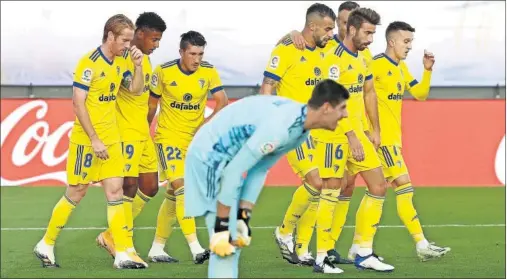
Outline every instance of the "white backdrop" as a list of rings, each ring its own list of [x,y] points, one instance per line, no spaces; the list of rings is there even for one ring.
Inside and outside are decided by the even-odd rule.
[[[284,34],[293,29],[302,30],[305,12],[314,1],[276,2],[193,2],[109,2],[103,1],[21,2],[1,2],[1,84],[70,85],[75,64],[82,55],[101,43],[103,25],[109,16],[118,13],[124,13],[134,21],[143,11],[154,11],[163,17],[168,27],[161,42],[161,46],[152,56],[152,63],[158,64],[178,57],[179,35],[189,30],[199,31],[206,37],[208,44],[205,55],[206,60],[217,66],[225,85],[254,85],[260,83],[265,64],[276,41]],[[424,48],[434,52],[437,60],[433,77],[433,85],[485,86],[498,84],[505,85],[505,2],[408,1],[402,2],[377,1],[373,2],[358,1],[363,6],[373,8],[382,15],[382,25],[378,27],[375,41],[371,47],[373,55],[385,50],[384,31],[389,22],[396,20],[406,21],[416,28],[414,48],[407,61],[414,75],[420,77],[422,70],[422,56]],[[321,1],[336,11],[341,1]]]

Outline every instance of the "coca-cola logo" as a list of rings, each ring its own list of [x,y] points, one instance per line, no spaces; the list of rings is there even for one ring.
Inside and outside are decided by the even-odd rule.
[[[65,185],[67,180],[65,171],[69,139],[75,117],[70,100],[9,100],[2,103],[1,142],[1,186],[38,185]],[[212,109],[206,106],[205,111],[206,118],[212,113]]]
[[[66,110],[64,106],[54,106],[51,112],[47,101],[40,100],[28,101],[21,101],[21,105],[14,108],[4,119],[2,115],[1,130],[2,170],[0,186],[11,186],[31,184],[43,181],[51,181],[55,184],[66,183],[65,163],[68,151],[68,140],[73,123],[72,118],[72,108]],[[2,105],[2,110],[6,109]]]

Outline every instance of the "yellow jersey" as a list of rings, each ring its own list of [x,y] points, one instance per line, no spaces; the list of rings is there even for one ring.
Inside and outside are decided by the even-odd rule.
[[[327,56],[329,54],[334,54],[336,48],[340,45],[340,41],[337,34],[335,34],[332,39],[328,41],[324,50]],[[373,58],[371,52],[368,47],[360,52],[359,50],[359,54],[361,54],[366,60],[368,66],[371,62]],[[362,120],[363,122],[363,127],[365,127],[365,130],[369,130],[370,126],[370,124],[367,118],[366,114],[365,113]]]
[[[207,100],[208,92],[213,94],[224,89],[218,72],[214,66],[203,60],[195,72],[187,72],[182,69],[179,63],[179,58],[156,67],[153,74],[150,86],[151,95],[161,99],[160,108],[155,135],[155,142],[160,143],[179,143],[186,145],[190,143],[196,131],[197,127],[201,125],[204,120],[204,113]]]
[[[422,83],[419,83],[410,73],[404,61],[396,62],[386,55],[382,53],[374,57],[371,65],[371,69],[374,76],[374,85],[378,100],[378,109],[381,132],[381,145],[386,146],[393,145],[402,147],[401,126],[402,100],[406,89],[418,100],[424,100],[428,95],[430,87],[431,71],[424,70]]]
[[[148,111],[148,103],[150,88],[150,81],[152,73],[152,66],[148,55],[144,55],[142,65],[142,70],[144,77],[144,87],[141,95],[137,95],[130,93],[128,89],[129,85],[132,81],[133,75],[135,68],[134,64],[131,59],[130,52],[126,52],[124,57],[127,68],[126,76],[122,81],[119,91],[116,104],[117,120],[122,141],[143,141],[149,139],[150,135],[149,124],[147,119]]]
[[[363,97],[363,93],[364,83],[373,78],[369,69],[366,58],[360,53],[354,53],[348,49],[340,42],[334,52],[326,55],[326,68],[327,77],[339,83],[349,90],[350,97],[347,103],[348,118],[345,118],[339,121],[339,125],[335,131],[317,130],[315,134],[315,138],[322,140],[347,143],[345,132],[352,130],[356,132],[364,132],[366,129],[364,124],[365,118],[365,109]]]
[[[322,48],[313,48],[307,47],[303,50],[300,50],[295,47],[291,39],[286,39],[275,47],[271,54],[271,56],[264,72],[264,76],[272,79],[278,82],[276,89],[276,94],[293,100],[302,103],[307,103],[310,98],[315,85],[324,78],[323,65],[324,52]]]
[[[120,142],[120,135],[116,119],[116,113],[115,104],[121,81],[127,74],[126,70],[125,59],[122,57],[117,57],[112,61],[105,57],[99,46],[98,48],[89,52],[80,59],[74,73],[73,86],[88,91],[88,93],[85,104],[92,124],[98,137],[105,145],[109,145]],[[69,141],[81,145],[91,146],[91,141],[76,117]]]
[[[340,41],[337,34],[335,34],[332,39],[328,41],[325,48],[324,47],[324,52],[326,55],[330,53],[331,51],[331,54],[334,53],[334,52],[339,45],[340,43]],[[370,50],[368,48],[358,52],[366,59],[368,65],[370,64],[373,58]]]

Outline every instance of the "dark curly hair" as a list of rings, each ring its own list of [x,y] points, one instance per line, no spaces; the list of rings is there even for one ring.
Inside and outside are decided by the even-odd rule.
[[[155,30],[160,32],[163,33],[166,29],[167,28],[164,20],[157,14],[153,12],[145,12],[141,14],[140,14],[136,21],[136,26],[137,30],[144,29],[144,28],[149,29]]]

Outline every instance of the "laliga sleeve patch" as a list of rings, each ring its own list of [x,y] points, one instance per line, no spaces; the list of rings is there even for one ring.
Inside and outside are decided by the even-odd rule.
[[[81,80],[86,83],[90,83],[92,79],[93,73],[93,72],[90,68],[86,68],[83,72],[82,75]]]
[[[266,155],[273,152],[276,148],[276,144],[273,142],[269,142],[262,145],[260,150],[263,155]]]
[[[158,83],[158,76],[157,74],[153,74],[152,77],[151,81],[151,85],[154,87],[157,87]]]
[[[280,60],[279,56],[273,56],[271,59],[270,64],[270,68],[275,69],[278,67]]]
[[[337,65],[333,65],[329,68],[329,72],[328,74],[329,78],[334,80],[338,80],[340,75],[339,68]]]

